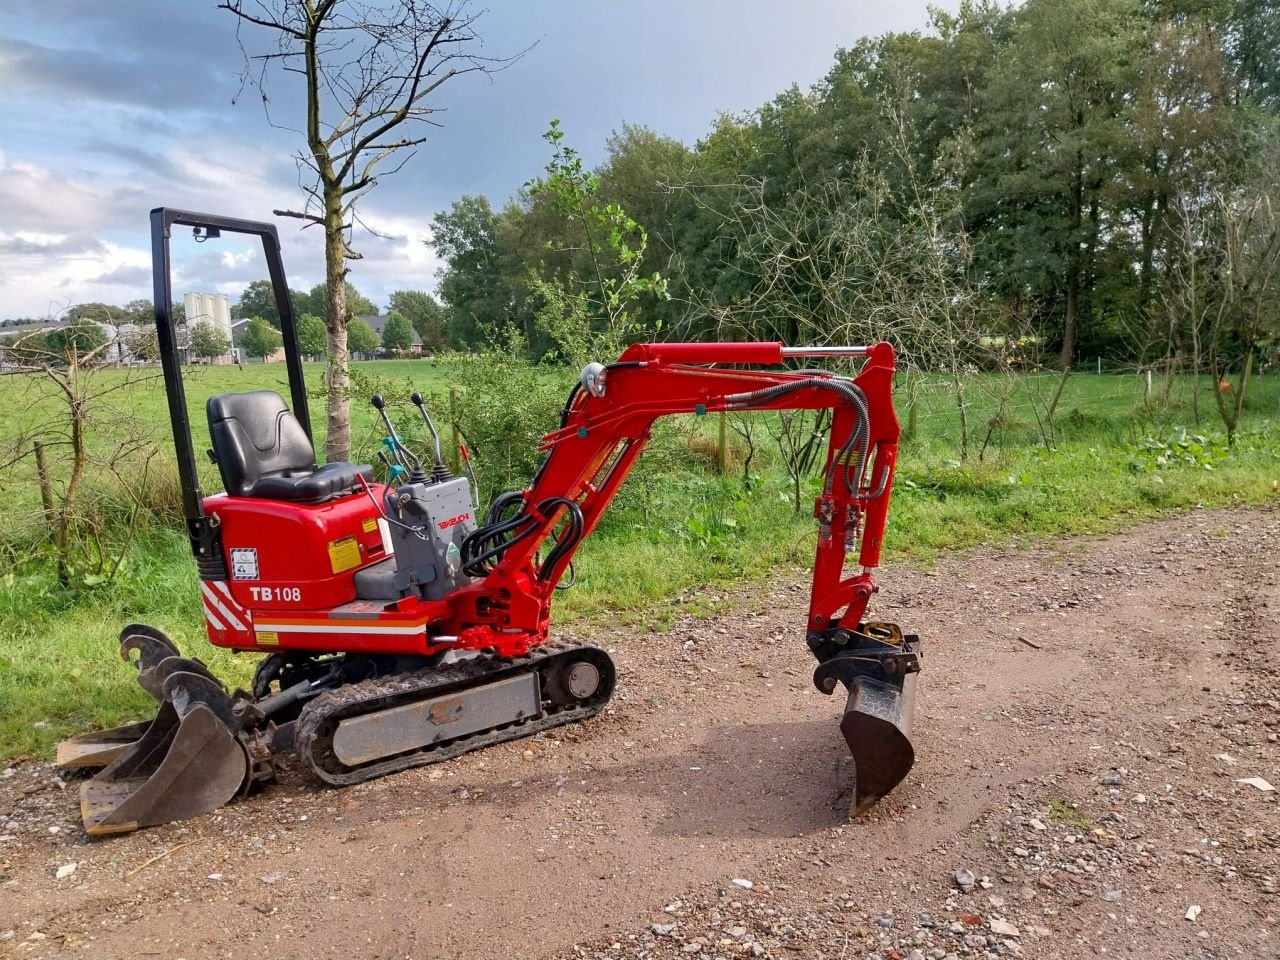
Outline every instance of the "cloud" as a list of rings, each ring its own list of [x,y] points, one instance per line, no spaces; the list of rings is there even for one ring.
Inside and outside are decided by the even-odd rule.
[[[59,48],[21,39],[0,37],[0,82],[7,94],[24,93],[151,109],[214,108],[229,103],[236,88],[211,68],[211,61],[199,56],[176,56],[172,49],[142,51],[138,46]],[[138,55],[127,55],[129,49],[139,50]]]
[[[105,245],[97,238],[83,234],[63,236],[24,233],[9,235],[0,234],[0,258],[11,258],[28,257],[61,259],[89,254],[100,254],[105,251]]]
[[[113,268],[102,274],[89,280],[90,285],[122,286],[136,289],[149,287],[152,281],[152,272],[150,266],[132,265],[122,265]]]

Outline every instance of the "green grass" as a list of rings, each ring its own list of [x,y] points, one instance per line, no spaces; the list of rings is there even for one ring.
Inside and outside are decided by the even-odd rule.
[[[1239,443],[1231,452],[1208,436],[1220,430],[1206,381],[1201,399],[1202,424],[1192,422],[1189,381],[1171,383],[1168,401],[1148,402],[1138,376],[1072,376],[1061,399],[1052,446],[1035,421],[1053,382],[1042,381],[1008,399],[980,460],[977,453],[999,408],[1000,380],[976,374],[966,379],[972,437],[970,455],[961,461],[954,398],[943,379],[927,380],[920,394],[917,435],[903,443],[888,535],[888,559],[928,562],[941,555],[980,544],[1021,544],[1072,533],[1101,532],[1170,510],[1269,501],[1280,483],[1280,384],[1273,374],[1256,379]],[[231,683],[246,684],[256,658],[213,649],[204,640],[194,567],[180,529],[159,519],[145,523],[115,583],[68,592],[57,588],[45,564],[24,559],[35,490],[8,483],[0,513],[0,550],[9,550],[0,581],[0,757],[47,755],[55,741],[70,732],[148,715],[152,705],[114,654],[118,628],[132,619],[159,625]],[[787,481],[765,450],[754,462],[749,490],[738,475],[716,476],[695,439],[715,433],[715,417],[660,431],[606,520],[576,556],[577,586],[561,595],[554,614],[558,623],[586,619],[620,622],[636,630],[659,628],[687,611],[713,613],[715,606],[696,597],[705,584],[757,580],[780,568],[808,568],[815,540],[811,481],[800,516],[793,513]],[[267,387],[283,391],[284,367],[256,365],[195,370],[186,382],[198,452],[206,445],[202,403],[212,393]],[[446,375],[429,361],[391,361],[358,365],[360,372],[396,390],[448,391]],[[28,377],[0,377],[0,439],[35,421],[43,404]],[[163,387],[155,380],[116,394],[155,435],[168,458],[168,426]],[[382,435],[367,404],[353,403],[354,445],[367,451]],[[316,433],[323,431],[322,400],[313,401]],[[216,471],[202,467],[207,489],[217,489]],[[692,594],[693,604],[671,605],[670,599]],[[548,376],[572,383],[569,371],[551,371]],[[308,382],[319,385],[320,368],[311,366]],[[1178,427],[1187,427],[1189,437],[1176,443]]]

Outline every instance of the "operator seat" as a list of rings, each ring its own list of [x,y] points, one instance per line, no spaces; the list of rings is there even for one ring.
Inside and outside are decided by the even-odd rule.
[[[360,476],[371,482],[374,477],[372,466],[335,462],[317,468],[314,450],[306,434],[279,394],[268,390],[219,394],[208,399],[206,409],[212,446],[210,456],[218,466],[227,495],[235,497],[248,497],[307,504],[317,504],[360,489]]]

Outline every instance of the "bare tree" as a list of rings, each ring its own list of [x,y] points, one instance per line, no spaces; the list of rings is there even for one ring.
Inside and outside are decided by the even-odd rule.
[[[327,296],[327,432],[325,452],[328,461],[348,459],[350,443],[346,286],[347,262],[362,257],[350,246],[353,227],[361,222],[356,206],[384,177],[400,170],[427,138],[423,127],[439,126],[431,99],[444,83],[463,73],[490,72],[505,61],[479,57],[473,51],[480,41],[474,27],[479,15],[469,12],[466,0],[431,3],[414,0],[224,0],[218,5],[240,19],[237,31],[246,63],[241,86],[258,90],[270,124],[304,135],[306,145],[296,153],[300,183],[307,197],[302,210],[274,210],[275,215],[300,219],[324,229]],[[301,129],[276,121],[267,89],[269,77],[276,71],[300,77],[305,91],[305,118]],[[246,24],[259,29],[272,39],[265,51],[249,45],[239,29]]]
[[[13,374],[29,378],[22,402],[11,418],[12,431],[0,437],[0,489],[8,496],[22,497],[21,491],[34,484],[40,493],[41,511],[16,521],[40,531],[34,540],[51,553],[58,578],[63,586],[109,580],[118,572],[136,531],[141,512],[149,507],[154,485],[151,467],[156,451],[146,424],[129,413],[129,403],[108,403],[108,397],[159,377],[159,373],[130,369],[102,379],[97,372],[122,353],[121,342],[92,320],[78,318],[51,331],[26,332],[5,345],[10,363],[23,372]]]

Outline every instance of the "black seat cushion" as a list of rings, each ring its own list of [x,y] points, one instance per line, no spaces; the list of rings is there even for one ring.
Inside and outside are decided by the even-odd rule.
[[[232,496],[261,498],[303,503],[318,503],[359,488],[359,476],[373,480],[371,466],[336,462],[317,469],[313,449],[306,434],[281,397],[273,391],[222,394],[209,398],[206,406],[213,451],[227,493]]]
[[[373,481],[373,468],[368,465],[355,465],[343,462],[327,463],[308,475],[295,477],[267,476],[257,481],[248,496],[260,498],[302,503],[320,503],[360,488],[358,477],[363,476],[366,481]]]

